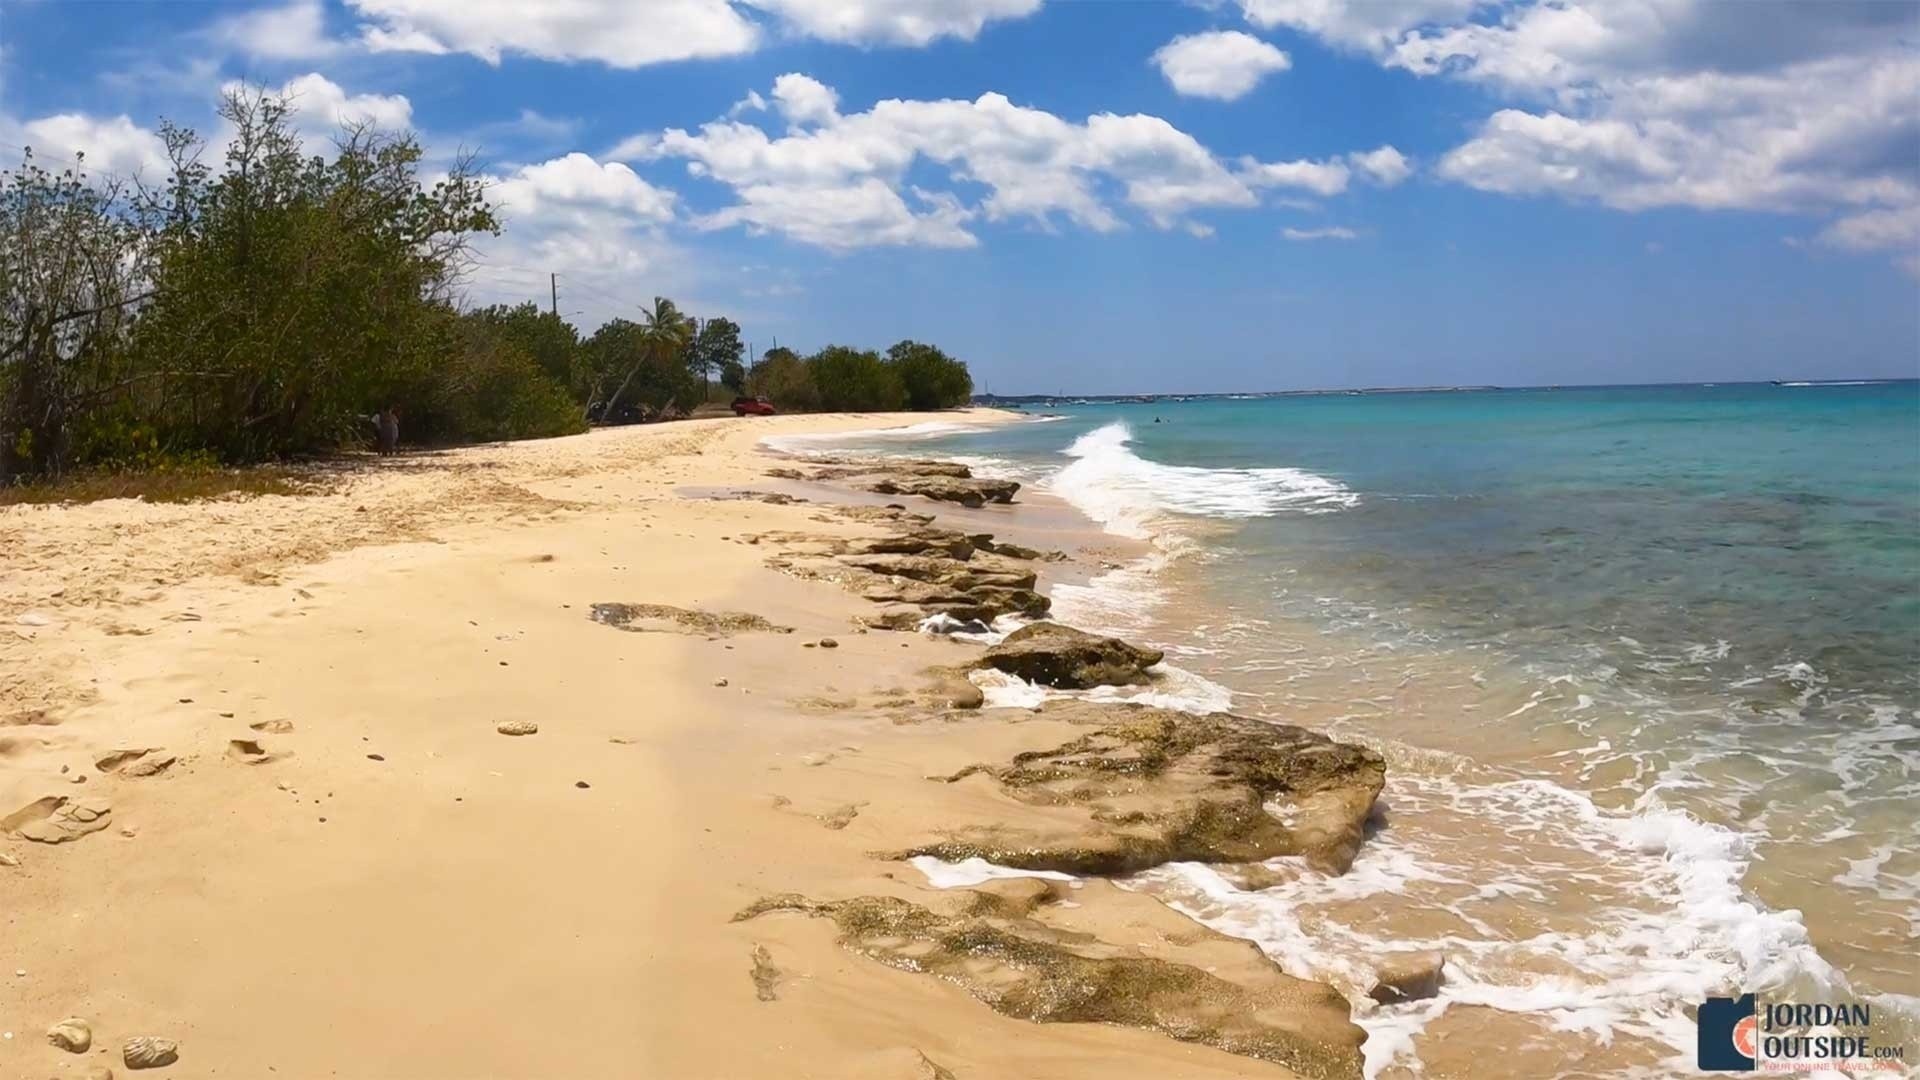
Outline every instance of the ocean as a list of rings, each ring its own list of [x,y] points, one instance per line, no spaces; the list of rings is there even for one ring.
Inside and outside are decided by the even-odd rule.
[[[839,443],[850,448],[961,459],[1067,500],[1110,532],[1151,542],[1153,555],[1055,593],[1057,618],[1165,647],[1173,674],[1152,700],[1300,723],[1381,747],[1391,766],[1378,827],[1350,874],[1331,879],[1278,859],[1268,880],[1238,883],[1203,865],[1168,865],[1129,881],[1217,929],[1253,940],[1291,973],[1333,982],[1355,999],[1372,1075],[1671,1075],[1692,1072],[1693,1009],[1708,996],[1755,989],[1784,1000],[1871,1003],[1876,1036],[1920,1057],[1920,381],[1863,384],[1709,385],[1315,395],[1074,406],[990,430],[942,424]],[[1370,970],[1384,953],[1430,949],[1448,954],[1448,981],[1438,999],[1386,1008],[1364,999]],[[998,687],[996,701],[1031,702],[1032,688]]]

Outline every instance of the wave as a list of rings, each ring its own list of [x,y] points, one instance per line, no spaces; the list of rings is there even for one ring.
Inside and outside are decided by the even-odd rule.
[[[1047,487],[1113,533],[1137,539],[1152,538],[1152,524],[1170,514],[1229,519],[1271,516],[1284,511],[1331,512],[1355,506],[1360,498],[1337,481],[1297,468],[1209,468],[1161,464],[1138,457],[1129,447],[1134,435],[1126,423],[1117,421],[1080,436],[1064,452],[1077,460],[1048,479]]]

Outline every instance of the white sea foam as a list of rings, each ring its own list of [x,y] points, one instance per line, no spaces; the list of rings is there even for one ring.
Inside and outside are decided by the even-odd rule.
[[[1132,430],[1118,420],[1081,436],[1064,452],[1077,460],[1048,479],[1047,487],[1114,533],[1138,539],[1153,537],[1152,525],[1170,513],[1221,518],[1264,517],[1284,511],[1323,512],[1352,507],[1359,497],[1335,480],[1294,468],[1208,468],[1160,464],[1139,457],[1131,451]]]
[[[1365,1071],[1372,1077],[1393,1064],[1415,1064],[1419,1033],[1450,1006],[1477,1006],[1536,1016],[1559,1032],[1585,1033],[1602,1046],[1622,1036],[1665,1045],[1677,1065],[1690,1057],[1695,1032],[1684,1006],[1733,987],[1845,994],[1846,980],[1814,950],[1799,912],[1771,910],[1744,893],[1740,882],[1753,855],[1747,837],[1668,808],[1651,795],[1629,810],[1607,811],[1579,792],[1537,779],[1472,781],[1391,768],[1386,800],[1394,824],[1369,839],[1347,875],[1327,877],[1292,859],[1271,860],[1268,867],[1288,875],[1281,884],[1258,892],[1240,890],[1209,866],[1170,863],[1132,879],[1184,912],[1224,932],[1254,941],[1292,975],[1330,981],[1355,1001],[1356,1021],[1370,1032]],[[1433,949],[1447,954],[1449,977],[1434,1002],[1378,1007],[1366,997],[1374,964],[1384,953]],[[1464,845],[1452,832],[1425,834],[1419,823],[1434,817],[1477,824],[1519,845]],[[1436,912],[1449,913],[1463,928],[1434,932]],[[1550,867],[1531,862],[1535,843]]]

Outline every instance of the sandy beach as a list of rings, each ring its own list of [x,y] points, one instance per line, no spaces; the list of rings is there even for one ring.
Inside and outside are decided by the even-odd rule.
[[[928,780],[1087,738],[1085,720],[1004,710],[955,712],[927,671],[972,662],[979,646],[862,626],[876,604],[817,574],[778,569],[780,549],[884,534],[874,520],[810,501],[714,497],[805,488],[768,479],[762,437],[911,423],[916,417],[843,416],[701,421],[425,454],[350,472],[323,493],[160,507],[130,500],[0,510],[0,804],[6,979],[0,1073],[34,1077],[121,1074],[123,1041],[140,1035],[175,1040],[180,1060],[157,1075],[328,1077],[885,1077],[1358,1075],[1359,1032],[1331,988],[1288,978],[1253,949],[1106,882],[1020,879],[944,891],[891,854],[937,839],[1067,820],[1078,808],[1037,805],[1007,779]],[[1040,502],[1023,511],[991,505],[940,519],[1065,551],[1041,576],[1084,573],[1111,541]],[[938,971],[956,928],[1018,946]],[[1031,1023],[1062,988],[1095,984],[1091,997],[1046,1019],[1133,1017],[1142,1023]],[[900,900],[924,934],[887,937],[860,919]],[[50,1045],[46,1029],[67,1016],[87,1020],[93,1045],[78,1055]],[[622,622],[594,605],[666,605],[680,613]]]

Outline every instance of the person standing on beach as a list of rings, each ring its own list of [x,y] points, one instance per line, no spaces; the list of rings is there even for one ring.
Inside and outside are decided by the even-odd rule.
[[[377,447],[379,455],[385,456],[397,453],[399,434],[399,416],[396,408],[390,406],[376,417]]]

